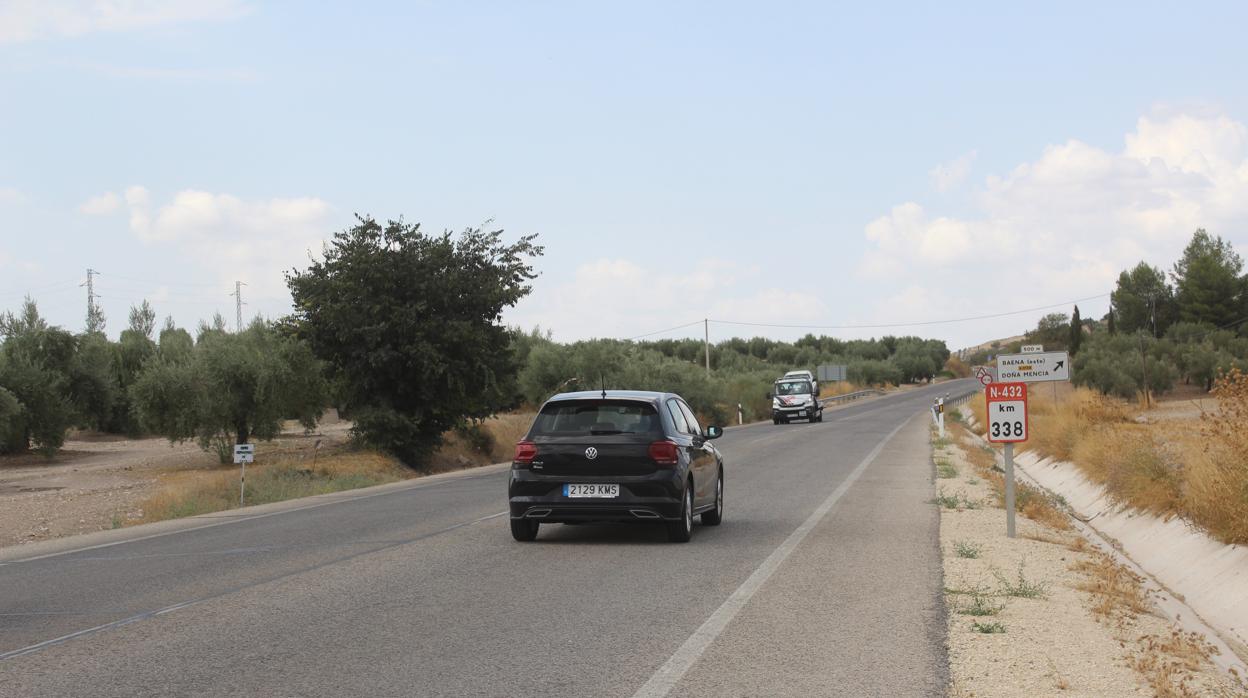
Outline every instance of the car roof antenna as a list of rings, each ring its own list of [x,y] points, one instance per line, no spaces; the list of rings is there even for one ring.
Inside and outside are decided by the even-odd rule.
[[[607,398],[607,392],[605,386],[605,378],[604,374],[600,373],[600,383],[602,387],[602,398],[605,399]]]

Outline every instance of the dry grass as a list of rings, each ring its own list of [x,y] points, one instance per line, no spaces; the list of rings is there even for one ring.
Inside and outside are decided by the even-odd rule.
[[[527,432],[537,413],[526,411],[499,415],[485,419],[476,428],[488,437],[476,442],[466,434],[452,430],[443,435],[444,443],[431,459],[429,472],[440,472],[503,462],[511,460],[516,442],[520,441]]]
[[[352,449],[346,446],[332,447],[317,454],[305,448],[264,450],[260,456],[260,462],[247,468],[245,504],[249,506],[389,483],[422,475],[509,461],[515,445],[528,430],[534,415],[530,413],[513,413],[486,419],[478,425],[476,436],[454,431],[446,433],[442,447],[423,471],[416,471],[404,466],[396,459],[374,451]],[[228,510],[239,507],[240,467],[227,465],[209,469],[181,470],[159,476],[160,485],[156,493],[141,504],[142,515],[128,519],[125,524],[130,525]]]
[[[1131,665],[1144,676],[1158,698],[1192,698],[1210,695],[1205,690],[1194,685],[1195,675],[1217,650],[1199,634],[1174,630],[1168,637],[1151,635],[1144,636],[1137,641],[1137,653],[1130,658]]]
[[[374,452],[335,449],[317,457],[314,464],[309,458],[280,456],[248,468],[246,475],[246,505],[255,505],[393,482],[411,477],[417,474],[392,458]],[[161,485],[157,493],[142,502],[142,515],[130,521],[126,525],[184,517],[237,508],[239,504],[240,468],[230,465],[203,470],[181,471],[160,476]]]
[[[1023,446],[1045,456],[1075,463],[1090,479],[1102,485],[1117,502],[1164,517],[1179,516],[1209,532],[1213,537],[1230,544],[1248,544],[1248,376],[1235,370],[1217,382],[1214,393],[1218,407],[1188,416],[1166,417],[1164,410],[1155,416],[1125,402],[1084,389],[1069,390],[1055,403],[1048,389],[1033,387],[1029,400],[1031,439]],[[984,423],[984,402],[978,399],[970,404],[979,425]]]
[[[1091,557],[1078,560],[1071,566],[1072,570],[1082,573],[1086,579],[1076,587],[1091,594],[1093,614],[1105,620],[1117,623],[1124,623],[1139,615],[1152,613],[1152,606],[1138,576],[1102,553],[1094,553]]]
[[[1016,481],[1015,494],[1015,512],[1060,531],[1070,530],[1071,526],[1066,515],[1057,502],[1046,493],[1025,483]],[[952,423],[949,432],[960,441],[967,459],[981,476],[989,482],[995,494],[998,507],[1004,507],[1004,475],[997,465],[995,452],[990,448],[985,447],[972,438],[970,430],[961,423]]]

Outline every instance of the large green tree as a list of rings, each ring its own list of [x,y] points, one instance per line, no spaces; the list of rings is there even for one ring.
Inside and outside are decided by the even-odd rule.
[[[1115,290],[1111,294],[1112,311],[1115,317],[1115,330],[1129,334],[1141,331],[1154,336],[1162,336],[1176,318],[1173,290],[1167,282],[1163,271],[1142,261],[1136,267],[1120,274]]]
[[[428,235],[400,220],[382,225],[370,217],[359,217],[357,225],[335,235],[324,251],[324,259],[286,275],[294,299],[296,332],[310,341],[314,351],[332,367],[339,396],[352,415],[357,439],[391,452],[410,465],[423,465],[445,431],[469,419],[483,418],[508,405],[514,397],[517,362],[510,349],[510,334],[500,322],[503,309],[512,306],[531,291],[529,283],[535,276],[530,260],[543,252],[530,235],[510,244],[503,242],[502,231],[467,230],[460,234]]]
[[[1229,325],[1241,319],[1245,310],[1245,297],[1248,292],[1243,273],[1243,261],[1230,244],[1219,236],[1212,236],[1203,229],[1197,229],[1171,274],[1176,288],[1176,299],[1180,318],[1185,321],[1208,323],[1219,327]]]
[[[280,434],[283,419],[297,419],[307,428],[313,428],[325,404],[325,387],[320,366],[304,343],[281,335],[259,319],[240,334],[209,332],[190,352],[159,355],[147,362],[129,393],[143,426],[174,441],[195,439],[206,450],[215,452],[226,463],[234,445],[249,443],[253,438],[268,440]]]

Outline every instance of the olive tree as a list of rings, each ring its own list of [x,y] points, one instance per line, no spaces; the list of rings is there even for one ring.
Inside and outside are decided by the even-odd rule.
[[[249,443],[251,439],[271,440],[280,433],[283,419],[297,419],[307,428],[313,428],[325,404],[325,386],[320,366],[304,343],[281,335],[264,322],[258,320],[241,333],[210,332],[203,335],[191,351],[158,355],[148,361],[129,392],[142,426],[175,442],[194,439],[207,451],[215,451],[224,463],[228,461],[233,445]]]

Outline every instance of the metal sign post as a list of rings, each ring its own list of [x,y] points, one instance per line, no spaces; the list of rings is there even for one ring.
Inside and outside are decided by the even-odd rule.
[[[254,444],[235,444],[233,451],[233,462],[241,465],[240,478],[240,507],[244,506],[245,496],[245,468],[247,463],[254,462],[254,454],[255,448]]]
[[[1029,430],[1026,382],[988,384],[985,388],[987,415],[988,441],[995,443],[1004,443],[1005,498],[1007,537],[1015,538],[1015,482],[1013,458],[1014,452],[1013,443],[1026,441]]]

